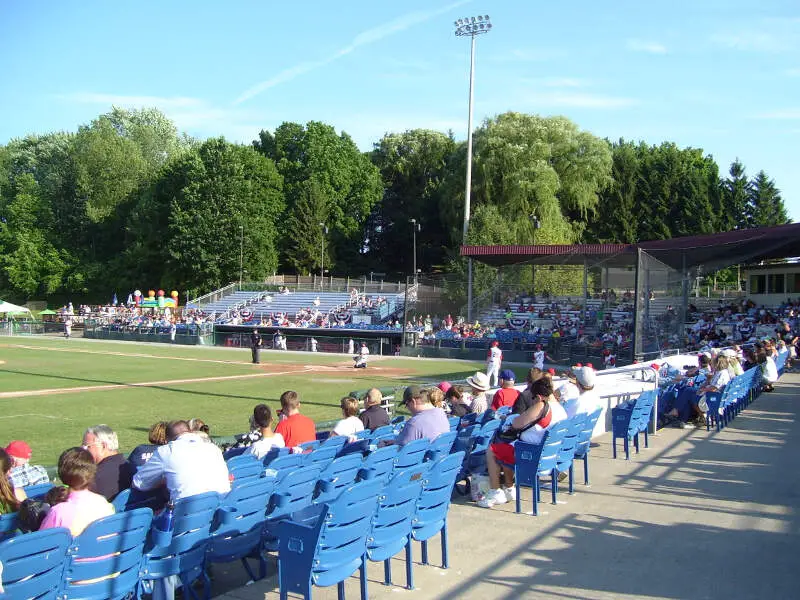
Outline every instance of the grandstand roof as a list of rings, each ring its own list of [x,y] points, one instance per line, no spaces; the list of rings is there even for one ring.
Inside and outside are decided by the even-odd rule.
[[[518,264],[582,264],[587,263],[591,266],[632,266],[636,264],[637,249],[641,250],[673,268],[680,270],[685,261],[686,269],[702,265],[709,270],[714,270],[734,264],[789,257],[800,256],[800,223],[779,226],[738,230],[708,235],[692,236],[628,244],[521,245],[505,246],[461,246],[461,255],[494,266]]]

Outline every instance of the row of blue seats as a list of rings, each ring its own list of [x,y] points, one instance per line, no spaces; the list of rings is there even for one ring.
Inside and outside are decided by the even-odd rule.
[[[310,464],[239,482],[226,497],[211,492],[179,500],[175,505],[172,531],[168,534],[151,527],[153,512],[148,508],[133,508],[95,522],[73,540],[66,529],[53,529],[16,536],[0,543],[0,563],[3,567],[4,598],[115,598],[152,593],[157,585],[170,596],[170,576],[178,576],[185,597],[198,598],[192,585],[200,580],[205,598],[211,596],[207,568],[210,563],[240,560],[251,578],[255,578],[247,559],[259,560],[259,578],[266,575],[265,552],[278,551],[281,598],[292,592],[310,598],[312,585],[326,586],[337,584],[342,594],[344,580],[360,569],[362,598],[366,598],[366,560],[383,561],[386,583],[391,584],[390,558],[405,548],[407,587],[413,588],[411,540],[422,542],[423,564],[428,562],[427,541],[441,531],[443,566],[448,567],[446,521],[454,481],[464,457],[460,452],[426,461],[431,445],[426,439],[412,443],[417,452],[402,453],[397,447],[386,447],[370,454],[394,459],[373,462],[387,468],[365,469],[360,456],[353,454],[334,460],[324,472],[318,465]]]

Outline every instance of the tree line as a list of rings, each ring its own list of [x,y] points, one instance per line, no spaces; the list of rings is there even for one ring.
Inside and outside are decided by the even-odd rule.
[[[55,132],[15,139],[0,147],[0,297],[13,300],[79,298],[105,302],[113,292],[153,286],[202,294],[242,277],[256,281],[274,273],[318,273],[323,259],[326,272],[353,276],[376,271],[399,278],[412,272],[412,218],[417,222],[417,263],[422,272],[460,274],[465,267],[457,255],[462,236],[466,145],[449,133],[420,129],[384,135],[369,152],[362,153],[347,134],[321,122],[284,123],[273,131],[262,130],[251,145],[234,144],[220,137],[200,141],[181,133],[169,119],[156,109],[128,110],[115,108],[73,132]],[[600,139],[565,118],[505,112],[484,122],[474,133],[472,212],[468,243],[491,244],[601,242],[629,242],[787,223],[787,214],[778,188],[763,170],[749,178],[738,160],[722,176],[714,159],[700,149]],[[489,281],[495,274],[481,267],[475,277]],[[525,285],[527,269],[510,276]],[[558,284],[536,276],[537,288]]]

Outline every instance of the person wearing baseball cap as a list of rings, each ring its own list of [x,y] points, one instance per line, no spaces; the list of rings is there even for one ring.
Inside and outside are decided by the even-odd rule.
[[[499,376],[501,388],[494,394],[491,405],[491,409],[495,411],[501,407],[506,406],[513,407],[513,406],[520,394],[520,392],[514,388],[515,380],[515,375],[513,371],[509,369],[505,369],[500,372]]]
[[[28,464],[32,456],[32,451],[30,447],[26,442],[19,440],[14,440],[9,443],[5,449],[11,460],[12,466],[9,476],[13,488],[23,488],[30,485],[34,485],[49,482],[49,477],[46,470],[43,466]]]
[[[403,403],[412,415],[405,423],[403,428],[396,438],[388,443],[402,446],[417,439],[427,439],[432,441],[441,434],[450,431],[449,421],[443,409],[433,406],[430,401],[428,391],[415,385],[406,388],[403,395]]]
[[[565,405],[565,409],[569,418],[573,417],[577,414],[590,414],[599,408],[603,408],[603,403],[599,395],[595,389],[596,373],[591,367],[586,366],[574,370],[576,384],[580,393],[577,399]],[[598,421],[600,429],[595,431],[605,431],[605,422],[603,414]]]

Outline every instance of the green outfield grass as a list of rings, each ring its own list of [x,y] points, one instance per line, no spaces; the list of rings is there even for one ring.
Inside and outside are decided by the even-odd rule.
[[[34,450],[33,462],[52,466],[63,449],[80,443],[85,427],[103,422],[117,430],[124,451],[146,442],[147,429],[154,421],[198,417],[210,424],[213,436],[231,435],[245,430],[254,405],[262,401],[276,409],[281,392],[292,388],[301,394],[304,412],[319,422],[339,418],[338,400],[349,392],[373,387],[400,387],[415,382],[463,379],[484,365],[476,362],[386,357],[374,357],[369,369],[355,371],[349,356],[268,351],[262,353],[262,366],[250,364],[250,350],[118,342],[101,342],[79,339],[0,337],[0,444],[4,445],[11,439],[25,439]],[[71,388],[66,392],[3,398],[4,393]],[[256,375],[224,380],[175,382],[181,380]],[[307,367],[323,367],[318,371],[288,372]],[[99,386],[121,386],[112,388],[79,391],[74,388],[95,388]]]

